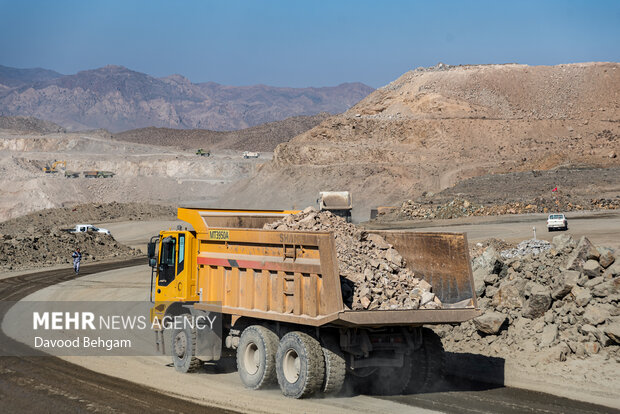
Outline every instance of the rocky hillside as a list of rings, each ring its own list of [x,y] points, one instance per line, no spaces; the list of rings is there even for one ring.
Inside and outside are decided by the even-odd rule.
[[[267,123],[252,127],[233,131],[219,131],[192,129],[178,129],[150,127],[127,131],[113,135],[114,139],[144,144],[167,146],[173,146],[193,149],[202,148],[211,150],[220,149],[248,150],[253,151],[272,152],[278,144],[288,141],[298,135],[316,126],[331,116],[324,112],[313,116],[298,116],[279,121]]]
[[[317,114],[321,112],[342,113],[370,93],[373,89],[360,83],[348,83],[333,87],[311,88],[287,88],[262,85],[238,87],[221,85],[212,82],[194,84],[179,74],[160,79],[119,66],[107,66],[98,69],[79,72],[73,75],[59,77],[52,73],[32,74],[30,82],[23,72],[8,71],[4,77],[0,71],[0,115],[14,115],[31,116],[55,122],[72,130],[102,128],[115,132],[151,126],[173,128],[197,128],[221,131],[245,128],[294,116]]]
[[[367,207],[386,205],[417,197],[425,191],[439,192],[463,179],[490,174],[552,169],[561,166],[618,166],[620,149],[620,63],[585,63],[555,66],[489,65],[451,67],[444,65],[411,71],[388,85],[374,92],[344,114],[332,117],[313,129],[278,147],[272,163],[261,170],[258,177],[245,184],[243,196],[231,195],[229,202],[239,204],[246,200],[269,207],[305,206],[314,202],[319,190],[352,190],[354,203],[367,219]]]
[[[38,119],[33,117],[11,116],[0,116],[0,129],[12,131],[16,132],[37,133],[43,134],[52,133],[66,132],[65,129],[58,125],[51,122]]]

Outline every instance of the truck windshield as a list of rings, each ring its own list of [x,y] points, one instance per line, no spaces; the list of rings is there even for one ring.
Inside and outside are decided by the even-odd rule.
[[[563,215],[550,215],[550,217],[548,218],[553,219],[563,219]]]

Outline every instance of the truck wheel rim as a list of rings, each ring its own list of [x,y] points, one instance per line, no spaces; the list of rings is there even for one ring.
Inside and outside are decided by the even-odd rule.
[[[286,379],[289,383],[294,383],[298,380],[300,372],[300,359],[298,353],[293,349],[289,349],[286,353],[283,359],[283,369],[284,375]]]
[[[260,365],[260,355],[258,347],[255,343],[249,343],[246,347],[244,353],[244,364],[245,370],[249,373],[247,374],[253,375],[257,373]]]
[[[186,346],[187,342],[185,336],[181,331],[175,338],[174,347],[175,352],[178,358],[183,358],[186,352]]]

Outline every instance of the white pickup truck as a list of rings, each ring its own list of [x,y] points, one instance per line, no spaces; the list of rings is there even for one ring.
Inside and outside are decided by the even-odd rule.
[[[68,231],[72,233],[87,232],[89,231],[94,232],[110,235],[111,234],[109,230],[103,228],[99,228],[90,224],[77,224],[74,228],[70,229],[66,229],[66,231]]]
[[[548,231],[550,232],[557,229],[560,230],[567,230],[568,228],[567,220],[564,214],[551,214],[548,216],[547,225]]]
[[[244,151],[243,153],[243,157],[244,159],[253,158],[259,158],[260,154],[260,152],[254,152]]]

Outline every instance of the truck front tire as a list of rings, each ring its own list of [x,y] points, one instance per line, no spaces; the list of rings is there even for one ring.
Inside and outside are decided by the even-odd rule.
[[[325,364],[322,347],[318,341],[309,335],[304,333],[295,331],[287,334],[281,339],[278,348],[276,358],[276,370],[278,382],[282,392],[285,396],[293,398],[304,398],[312,395],[321,389],[323,385],[325,373]]]
[[[173,329],[171,337],[172,341],[171,346],[171,351],[173,363],[176,370],[183,373],[189,373],[197,371],[202,365],[202,361],[195,357],[197,335],[195,327],[193,329],[189,324],[185,324],[186,326],[182,329]]]
[[[276,373],[275,360],[278,347],[278,336],[270,330],[260,325],[251,325],[242,332],[237,349],[237,367],[241,380],[246,387],[255,390],[263,388],[276,382]]]

